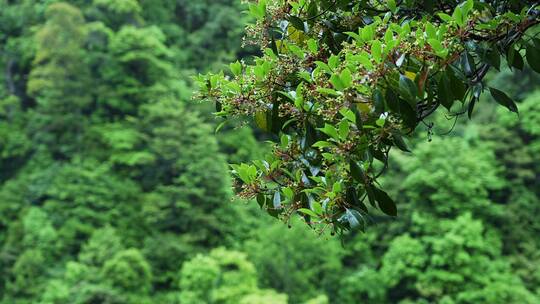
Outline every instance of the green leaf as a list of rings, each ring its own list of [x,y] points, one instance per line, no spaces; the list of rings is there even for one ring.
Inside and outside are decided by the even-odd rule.
[[[466,84],[455,75],[454,71],[450,68],[445,73],[448,78],[450,82],[450,86],[452,95],[454,100],[463,100],[465,96],[467,89]]]
[[[334,88],[335,89],[339,91],[343,91],[346,88],[339,75],[338,74],[334,74],[330,77],[330,81]]]
[[[388,0],[387,3],[387,5],[391,12],[395,14],[397,12],[397,8],[395,0]]]
[[[400,134],[396,131],[395,131],[392,133],[392,137],[395,145],[401,150],[405,152],[411,152],[403,138],[401,134]]]
[[[293,190],[289,187],[286,187],[282,188],[282,191],[285,196],[287,199],[292,200],[294,198],[294,194]]]
[[[373,187],[373,193],[374,197],[378,204],[380,209],[386,214],[390,216],[397,216],[397,208],[395,203],[389,196],[386,192],[376,187]]]
[[[307,9],[307,15],[308,19],[312,20],[313,19],[318,15],[318,8],[317,1],[310,1],[310,2]]]
[[[335,90],[327,88],[318,87],[316,90],[316,91],[325,95],[334,96],[339,96],[339,93]]]
[[[361,225],[364,221],[362,215],[357,211],[353,209],[346,209],[344,216],[348,223],[351,228],[355,228]]]
[[[296,56],[302,59],[305,55],[304,51],[299,47],[297,45],[291,44],[287,44],[288,49]]]
[[[380,63],[382,59],[382,45],[380,41],[376,40],[374,40],[373,42],[372,40],[371,53],[371,54],[376,63]]]
[[[296,16],[290,16],[289,18],[289,22],[297,29],[304,32],[305,31],[304,22],[303,20]]]
[[[436,55],[442,58],[446,58],[446,57],[448,54],[448,50],[445,48],[444,47],[438,39],[428,39],[428,42],[435,52]]]
[[[266,55],[272,59],[277,61],[278,57],[276,54],[277,52],[278,51],[272,48],[265,48],[264,53]]]
[[[305,124],[305,136],[306,146],[310,146],[316,142],[317,142],[319,138],[318,137],[317,131],[313,125],[308,121],[306,121]]]
[[[535,72],[540,73],[540,49],[537,45],[536,47],[532,44],[528,44],[526,48],[526,58],[529,65]]]
[[[292,103],[296,102],[295,101],[295,100],[288,92],[282,91],[277,91],[276,94],[286,98],[286,100]]]
[[[270,118],[269,121],[270,121],[269,128],[270,126],[270,131],[276,134],[278,134],[281,130],[283,121],[282,120],[279,115],[279,103],[275,101],[272,105],[272,110],[268,114]]]
[[[341,81],[345,88],[348,88],[352,86],[352,80],[351,71],[347,68],[346,68],[341,72],[340,77]]]
[[[266,13],[266,2],[265,0],[261,0],[258,4],[250,4],[249,7],[250,14],[257,19],[262,19],[265,17]]]
[[[366,206],[358,199],[358,195],[356,191],[353,187],[349,187],[347,190],[346,194],[347,196],[347,200],[351,205],[359,208],[363,211],[367,213],[368,213],[368,210]]]
[[[342,188],[341,182],[337,181],[333,184],[332,188],[332,192],[334,193],[338,193],[341,192]]]
[[[353,178],[358,181],[360,182],[364,182],[364,174],[362,170],[355,161],[351,160],[350,163],[350,172]]]
[[[388,28],[385,33],[384,38],[385,43],[388,45],[393,43],[394,39],[393,31],[389,28]]]
[[[336,140],[339,140],[339,136],[336,128],[333,126],[327,123],[326,122],[324,128],[318,128],[318,130],[319,130],[332,138]]]
[[[299,210],[298,208],[298,211],[308,215],[312,217],[317,218],[319,217],[316,213],[309,209],[304,208],[300,208]]]
[[[309,83],[311,83],[312,82],[311,75],[309,72],[305,71],[301,71],[297,73],[298,77],[304,80]]]
[[[334,55],[332,55],[328,60],[328,66],[332,69],[336,69],[338,67],[339,63],[340,60],[338,56]]]
[[[321,148],[333,147],[334,146],[331,142],[323,141],[319,141],[315,143],[312,146],[312,147]]]
[[[418,93],[416,84],[410,79],[404,75],[400,74],[399,83],[400,92],[402,93],[401,95],[413,106],[415,103],[416,98]]]
[[[244,183],[249,184],[255,180],[257,173],[257,168],[254,166],[249,165],[245,164],[240,164],[242,165],[234,165],[233,168],[236,172],[238,176]]]
[[[490,93],[497,103],[504,106],[513,112],[518,113],[518,109],[516,103],[505,93],[497,89],[490,87]]]
[[[426,25],[426,30],[427,38],[430,40],[435,39],[437,36],[437,31],[433,25],[429,22],[427,22]]]
[[[230,64],[230,69],[232,73],[236,76],[240,75],[242,71],[242,64],[238,61],[235,62]]]
[[[375,110],[375,113],[380,114],[384,112],[385,110],[385,104],[384,97],[382,93],[379,89],[375,89],[374,93],[373,94],[373,102]]]
[[[452,15],[452,19],[458,24],[458,26],[462,27],[465,25],[465,21],[463,17],[462,7],[460,6],[456,6],[454,11]]]
[[[392,111],[398,113],[400,112],[400,100],[396,94],[392,89],[387,89],[386,92],[385,98],[386,104],[390,111]]]
[[[318,45],[316,40],[314,39],[310,39],[307,41],[308,49],[313,53],[317,53],[318,51]]]
[[[365,187],[366,192],[368,197],[369,203],[370,201],[371,206],[376,207],[376,201],[374,191],[374,186],[371,184],[367,184]]]
[[[452,92],[451,87],[450,81],[446,75],[446,73],[443,73],[441,78],[438,84],[438,99],[441,105],[442,104],[446,109],[450,110],[453,104],[454,100]]]
[[[323,209],[320,203],[315,201],[313,201],[309,204],[312,206],[310,206],[311,208],[316,214],[321,215],[323,214]]]
[[[266,196],[264,194],[260,193],[259,193],[256,198],[257,202],[259,205],[262,210],[265,207],[266,203]]]
[[[466,17],[473,8],[474,6],[474,1],[472,0],[468,0],[464,3],[462,3],[463,9],[463,16]]]
[[[356,123],[356,117],[354,113],[354,112],[347,108],[343,108],[339,111],[341,115],[350,121],[354,123]]]
[[[287,147],[289,143],[289,139],[288,135],[284,134],[283,134],[280,139],[281,145],[282,148],[286,148]]]
[[[269,123],[268,116],[267,112],[262,111],[258,111],[260,112],[255,113],[254,118],[256,126],[265,131],[269,132],[271,131],[271,127]]]
[[[472,117],[472,114],[477,100],[476,98],[472,98],[468,105],[467,114],[469,119],[473,118]]]
[[[315,63],[319,69],[321,69],[326,72],[328,73],[332,73],[332,70],[329,65],[321,61],[315,61]]]
[[[346,34],[352,38],[357,41],[357,43],[362,41],[362,40],[361,36],[357,33],[353,32],[345,32],[345,34]]]
[[[361,53],[356,57],[363,67],[364,67],[368,70],[372,70],[373,68],[373,64],[369,58],[369,54],[366,52],[364,51]]]
[[[464,73],[468,76],[473,75],[476,69],[474,59],[470,53],[466,52],[464,52],[460,58],[460,63]]]
[[[371,25],[367,26],[366,25],[363,29],[362,27],[361,33],[362,39],[365,41],[371,41],[373,38],[375,34],[375,31],[373,26]]]
[[[350,130],[349,127],[349,122],[346,120],[342,120],[339,124],[339,136],[344,142],[347,138]]]
[[[536,48],[540,49],[540,38],[532,38],[533,43]]]
[[[440,13],[436,14],[438,15],[440,19],[448,23],[449,22],[453,20],[451,16],[445,13]]]
[[[507,60],[509,67],[513,67],[519,70],[523,70],[524,66],[524,61],[522,56],[519,52],[515,50],[513,46],[508,49],[507,58]]]
[[[500,70],[500,54],[496,48],[493,49],[488,51],[487,52],[485,55],[485,62],[492,66],[493,67],[498,70]]]

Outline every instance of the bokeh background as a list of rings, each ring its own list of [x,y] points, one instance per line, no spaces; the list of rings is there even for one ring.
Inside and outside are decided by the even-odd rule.
[[[266,215],[255,203],[235,199],[227,165],[257,159],[267,148],[264,135],[248,126],[226,126],[215,135],[218,122],[212,115],[213,105],[192,100],[194,74],[221,70],[228,62],[256,55],[256,48],[242,46],[243,29],[248,17],[237,0],[110,0],[76,1],[0,0],[0,304],[75,304],[220,303],[227,304],[480,303],[540,303],[540,79],[528,70],[511,72],[507,68],[489,76],[491,85],[509,93],[519,101],[520,116],[508,112],[487,97],[481,100],[470,121],[462,117],[456,121],[442,112],[410,138],[411,154],[392,152],[391,173],[384,177],[384,185],[398,201],[399,217],[395,219],[374,215],[366,232],[353,232],[340,238],[312,232],[299,222],[282,223]]]

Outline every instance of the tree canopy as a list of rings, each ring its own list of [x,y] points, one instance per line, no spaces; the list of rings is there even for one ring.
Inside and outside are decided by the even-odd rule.
[[[377,209],[390,216],[397,216],[397,204],[380,186],[378,179],[388,167],[390,150],[395,147],[404,151],[409,151],[405,138],[421,124],[426,124],[430,133],[433,126],[425,121],[437,111],[446,111],[448,116],[455,117],[466,114],[471,118],[483,92],[489,92],[494,101],[511,111],[519,113],[515,101],[498,88],[488,87],[484,79],[490,70],[500,70],[504,58],[511,69],[523,70],[525,60],[534,71],[540,72],[540,39],[536,38],[534,26],[540,22],[540,14],[537,1],[413,1],[350,1],[330,0],[270,1],[260,0],[249,3],[249,13],[257,21],[247,27],[247,43],[256,43],[262,53],[252,61],[240,61],[230,64],[230,73],[210,74],[198,77],[201,96],[216,102],[217,116],[253,121],[256,126],[267,132],[275,142],[273,150],[262,159],[232,166],[240,196],[254,199],[272,215],[286,220],[298,213],[309,225],[338,232],[366,225],[368,212]]]

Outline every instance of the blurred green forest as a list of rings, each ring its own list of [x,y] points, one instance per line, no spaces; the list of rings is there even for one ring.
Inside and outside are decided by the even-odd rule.
[[[372,216],[373,225],[364,233],[352,233],[340,238],[317,234],[294,222],[286,224],[266,218],[255,202],[243,202],[234,198],[227,165],[256,158],[265,148],[261,136],[246,126],[239,128],[226,127],[216,135],[211,106],[191,101],[191,76],[199,72],[216,71],[237,58],[248,58],[253,50],[241,47],[246,16],[238,0],[96,0],[90,1],[0,0],[0,218],[0,304],[70,304],[221,303],[225,304],[426,303],[540,303],[540,146],[540,80],[531,73],[505,70],[491,76],[491,85],[505,90],[519,101],[520,117],[497,107],[487,98],[481,101],[470,122],[462,120],[452,129],[453,122],[442,113],[434,118],[435,128],[420,130],[410,141],[413,153],[392,153],[393,174],[384,178],[384,184],[398,201],[399,218]]]

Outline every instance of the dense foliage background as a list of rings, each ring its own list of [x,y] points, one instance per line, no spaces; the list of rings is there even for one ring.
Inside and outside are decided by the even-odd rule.
[[[238,0],[176,0],[12,1],[0,0],[0,62],[2,66],[0,94],[0,303],[136,303],[310,303],[540,303],[540,226],[535,218],[540,210],[540,80],[527,70],[517,73],[506,70],[491,76],[491,86],[503,89],[519,101],[520,117],[497,107],[487,97],[478,104],[473,122],[462,122],[446,136],[454,121],[436,115],[433,140],[428,142],[428,130],[420,130],[410,142],[412,154],[392,152],[393,174],[384,177],[384,185],[397,200],[400,216],[395,219],[372,217],[374,224],[366,233],[350,233],[341,241],[328,235],[316,235],[296,222],[285,225],[258,215],[262,212],[233,198],[227,165],[255,158],[265,149],[249,128],[224,129],[214,136],[215,123],[207,106],[190,102],[193,73],[219,69],[224,63],[249,55],[253,50],[240,48],[244,19]]]

